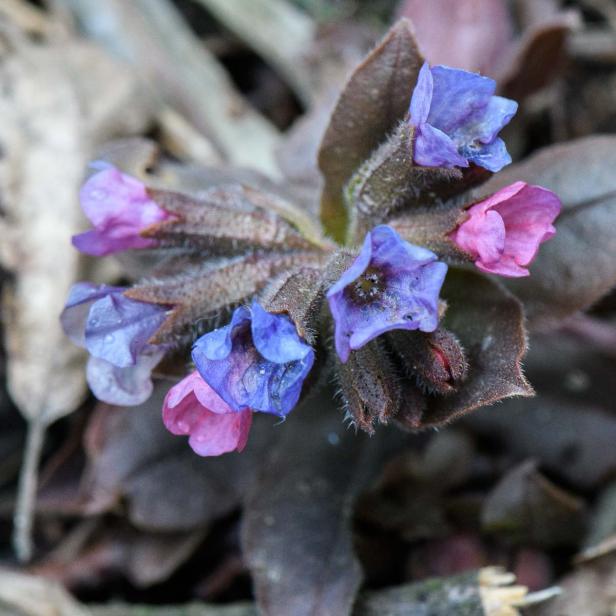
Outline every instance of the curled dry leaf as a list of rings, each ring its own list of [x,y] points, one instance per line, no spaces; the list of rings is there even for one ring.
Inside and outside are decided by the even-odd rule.
[[[319,166],[325,181],[322,195],[321,216],[326,231],[337,239],[344,239],[347,214],[343,198],[343,187],[361,164],[405,115],[408,110],[411,95],[422,61],[416,46],[410,23],[406,20],[400,20],[392,28],[382,41],[354,71],[339,98],[319,150]]]
[[[563,202],[563,210],[556,222],[557,233],[554,238],[542,246],[537,257],[530,268],[531,275],[527,278],[508,281],[507,286],[524,302],[530,328],[542,328],[556,325],[564,318],[580,310],[588,308],[616,285],[616,235],[613,230],[616,223],[616,177],[613,172],[616,162],[616,137],[606,135],[590,137],[545,148],[522,163],[507,168],[481,188],[481,194],[488,194],[517,180],[543,186],[555,192]]]

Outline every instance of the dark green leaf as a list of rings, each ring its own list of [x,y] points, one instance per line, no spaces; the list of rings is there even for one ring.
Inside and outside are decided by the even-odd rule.
[[[538,460],[542,468],[576,486],[587,489],[597,485],[616,473],[616,418],[612,413],[602,412],[586,404],[574,404],[557,399],[540,396],[532,400],[507,400],[497,407],[482,410],[468,416],[465,420],[475,432],[490,439],[494,443],[506,443],[508,451],[518,460],[533,458]]]

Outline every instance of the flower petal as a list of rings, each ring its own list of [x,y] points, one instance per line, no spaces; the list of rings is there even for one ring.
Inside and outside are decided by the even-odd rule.
[[[511,158],[502,139],[498,138],[488,144],[473,144],[472,147],[462,148],[462,154],[467,157],[469,161],[494,173],[499,171],[512,162]]]
[[[151,376],[152,369],[157,365],[164,355],[164,350],[154,350],[150,353],[140,355],[137,359],[135,365],[127,367],[118,367],[103,359],[93,357],[89,358],[86,370],[86,376],[88,384],[93,393],[99,400],[112,404],[123,406],[131,406],[138,405],[144,402],[150,397],[153,387]]]
[[[304,358],[311,352],[311,347],[301,340],[296,327],[288,316],[281,314],[273,314],[266,311],[254,300],[251,308],[252,320],[251,324],[253,343],[261,355],[270,361],[278,363],[286,363]]]
[[[458,153],[458,149],[456,145],[449,136],[442,131],[428,124],[424,124],[416,128],[415,134],[413,159],[419,165],[433,167],[440,167],[451,168],[456,166],[461,167],[468,167],[468,163],[466,159]]]
[[[120,293],[127,289],[123,287],[116,287],[105,285],[98,285],[88,282],[80,282],[73,285],[70,290],[65,306],[60,316],[60,321],[66,335],[78,346],[85,347],[85,331],[86,321],[91,307],[94,302],[112,293]]]
[[[426,61],[420,70],[417,82],[412,94],[410,106],[410,116],[412,124],[416,127],[426,123],[429,113],[432,100],[433,84],[433,77],[429,65]]]
[[[496,88],[496,81],[475,73],[439,65],[431,68],[433,80],[433,91],[428,123],[449,135],[453,134],[457,130],[479,115],[483,115]]]
[[[118,367],[128,367],[136,364],[138,356],[146,346],[148,342],[166,318],[166,309],[158,305],[132,300],[119,293],[106,295],[92,305],[86,322],[85,335],[86,348],[92,356],[108,361]]]

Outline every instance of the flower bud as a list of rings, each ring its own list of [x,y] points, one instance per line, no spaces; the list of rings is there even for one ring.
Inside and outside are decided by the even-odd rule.
[[[462,346],[454,335],[444,328],[440,328],[430,333],[397,331],[388,334],[388,340],[402,361],[407,372],[417,377],[421,385],[425,386],[428,390],[442,395],[454,392],[467,375],[467,364]]]

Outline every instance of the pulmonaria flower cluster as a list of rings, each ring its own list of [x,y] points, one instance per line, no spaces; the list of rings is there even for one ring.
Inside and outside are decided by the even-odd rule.
[[[149,238],[142,237],[141,233],[152,225],[163,222],[173,216],[150,199],[144,184],[138,180],[121,172],[116,168],[105,163],[99,163],[94,165],[99,170],[86,181],[80,192],[80,200],[84,212],[94,228],[72,238],[73,244],[81,252],[95,256],[102,256],[133,248],[149,248],[157,245],[157,241]]]
[[[468,167],[471,162],[493,172],[499,171],[511,161],[504,142],[497,135],[516,113],[518,105],[515,101],[494,95],[496,87],[495,80],[470,72],[443,66],[430,67],[426,62],[420,71],[418,81],[412,95],[410,107],[410,122],[415,127],[414,159],[417,164],[432,167]]]
[[[166,318],[166,310],[162,307],[152,304],[135,301],[124,296],[125,288],[85,283],[74,284],[60,318],[64,331],[74,343],[86,349],[90,355],[87,367],[87,381],[95,396],[105,402],[121,405],[136,405],[146,400],[152,392],[151,371],[163,357],[165,349],[149,344],[149,340],[155,333]]]
[[[431,167],[468,167],[471,163],[496,172],[511,161],[499,132],[517,111],[517,103],[494,95],[493,80],[452,68],[423,65],[412,94],[410,120],[413,127],[413,159],[423,177],[419,189],[412,182],[417,168],[408,160],[408,126],[401,122],[393,135],[381,137],[387,146],[404,131],[404,157],[396,150],[394,163],[403,165],[402,173],[383,174],[385,149],[377,148],[378,164],[360,167],[366,174],[378,167],[378,183],[400,182],[384,195],[367,190],[363,193],[376,202],[414,190],[420,198],[404,212],[408,224],[397,226],[388,201],[362,228],[343,246],[322,239],[322,230],[298,208],[258,189],[235,191],[216,186],[202,201],[170,191],[149,191],[143,183],[104,163],[81,190],[81,203],[94,228],[73,238],[74,245],[87,254],[104,255],[122,250],[161,247],[169,256],[132,289],[78,282],[71,291],[60,320],[68,336],[90,354],[86,374],[93,393],[101,400],[120,405],[140,404],[152,392],[152,370],[170,350],[190,352],[190,373],[167,392],[162,411],[164,426],[175,435],[188,436],[189,445],[200,456],[214,456],[244,449],[255,412],[286,419],[318,376],[311,373],[334,368],[344,404],[355,425],[371,432],[375,421],[385,422],[399,414],[402,425],[420,427],[426,396],[449,395],[474,371],[458,338],[439,321],[447,305],[446,276],[464,260],[485,273],[525,277],[541,243],[552,237],[561,202],[551,191],[519,181],[478,202],[461,204],[469,188],[464,182],[446,190],[438,208],[431,197],[421,204],[421,195],[438,189],[438,181],[431,186]],[[225,313],[228,324],[196,337],[195,325]],[[162,228],[174,238],[173,246],[150,238],[165,236]],[[340,361],[317,360],[317,353],[335,353]],[[360,205],[348,203],[351,218]],[[425,224],[432,217],[447,223]],[[234,241],[234,224],[241,241]],[[333,329],[333,346],[326,333]]]
[[[437,256],[431,251],[402,240],[396,232],[388,226],[380,225],[367,234],[359,255],[326,294],[335,324],[335,348],[342,362],[347,362],[351,350],[356,350],[383,333],[395,329],[419,330],[426,332],[433,332],[438,324],[438,308],[439,294],[447,272],[447,264],[437,261]]]
[[[551,238],[557,232],[553,224],[561,209],[560,201],[554,193],[541,187],[529,185],[524,182],[517,182],[500,190],[488,198],[473,205],[468,210],[468,219],[464,222],[451,234],[451,238],[459,248],[471,255],[476,266],[484,272],[510,277],[521,277],[530,275],[527,267],[537,254],[540,244]]]

